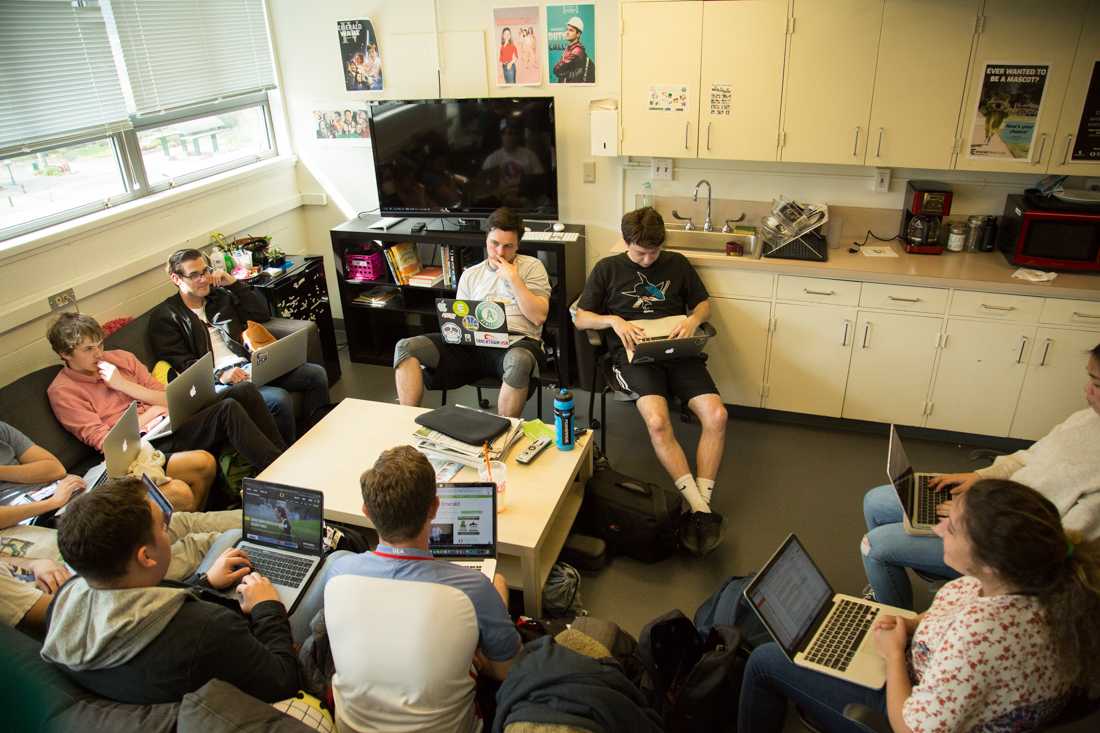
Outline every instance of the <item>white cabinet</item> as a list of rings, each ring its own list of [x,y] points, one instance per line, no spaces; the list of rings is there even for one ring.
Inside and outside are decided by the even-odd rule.
[[[937,372],[926,427],[997,436],[1008,435],[1027,367],[1027,361],[1035,334],[1035,325],[956,319],[948,319],[945,339]]]
[[[960,128],[961,132],[955,168],[964,170],[1024,172],[1044,172],[1057,146],[1055,136],[1084,15],[1086,0],[986,0],[977,48],[968,81]],[[971,157],[971,140],[982,142],[988,137],[985,117],[977,112],[985,69],[990,64],[1048,66],[1048,71],[1031,147],[1026,157]],[[1009,114],[1002,119],[999,115],[993,120],[1001,122],[998,130],[989,129],[990,146],[996,150],[1009,150],[1002,138],[1003,133],[1012,129],[1012,98],[997,100],[1003,106],[1007,105]]]
[[[860,312],[854,335],[854,344],[842,415],[846,418],[918,426],[923,424],[926,398],[931,380],[943,317],[870,312]]]
[[[718,388],[724,403],[759,407],[761,402],[771,305],[770,301],[756,301],[721,298],[710,298],[711,311],[710,322],[716,329],[717,335],[708,345],[708,369]]]
[[[621,148],[623,154],[688,158],[695,158],[698,133],[700,55],[703,3],[699,2],[624,3],[621,7],[621,84],[620,105],[622,117]],[[673,99],[662,98],[666,94],[673,94]],[[685,97],[683,102],[679,101],[681,90]],[[651,105],[651,92],[657,97]]]
[[[1085,407],[1084,387],[1087,382],[1086,369],[1090,351],[1100,340],[1100,332],[1078,331],[1040,327],[1030,356],[1027,372],[1011,429],[1010,437],[1023,439],[1038,440],[1072,413]]]
[[[1051,162],[1048,169],[1050,173],[1070,175],[1100,175],[1100,159],[1073,161],[1072,156],[1090,83],[1095,76],[1100,77],[1100,3],[1094,3],[1090,5],[1078,45],[1076,56],[1070,77],[1053,145]]]
[[[886,0],[875,75],[873,104],[868,129],[866,164],[876,166],[947,169],[951,167],[953,149],[979,7],[981,0]]]
[[[787,0],[739,0],[703,3],[698,158],[775,161],[777,153],[787,15]],[[727,89],[732,93],[728,110],[711,108],[711,92],[722,93]],[[691,53],[691,48],[683,48],[684,54]]]
[[[782,161],[863,164],[868,139],[867,125],[870,114],[884,0],[794,0],[792,26],[785,78],[780,156]]]
[[[773,332],[765,391],[764,408],[830,416],[841,415],[852,345],[856,330],[856,308],[807,304],[777,303],[774,308]]]

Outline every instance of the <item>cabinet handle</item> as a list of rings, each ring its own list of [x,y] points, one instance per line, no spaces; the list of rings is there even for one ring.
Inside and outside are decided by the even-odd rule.
[[[1043,133],[1040,137],[1040,147],[1035,161],[1033,161],[1033,165],[1038,165],[1042,163],[1043,154],[1045,150],[1045,146],[1048,135],[1048,133]]]
[[[857,154],[860,134],[861,130],[861,126],[856,126],[855,131],[854,142],[852,154],[854,158]]]
[[[1068,164],[1073,138],[1073,134],[1067,135],[1064,155],[1063,158],[1062,165]]]
[[[884,128],[880,127],[877,144],[875,157],[877,158],[881,157],[881,149],[884,133]]]
[[[889,295],[888,298],[889,300],[898,302],[915,303],[921,302],[921,298],[906,298]]]
[[[1045,339],[1044,348],[1039,366],[1041,367],[1046,366],[1046,363],[1048,355],[1053,339],[1049,338]]]
[[[848,338],[851,322],[849,319],[844,319],[844,329],[842,339],[842,346],[847,346]]]
[[[981,307],[988,310],[1008,312],[1016,310],[1016,306],[999,306],[982,303]]]
[[[831,296],[835,295],[835,291],[817,291],[804,288],[804,293],[806,294],[826,296]]]
[[[1021,341],[1017,359],[1016,362],[1018,364],[1022,364],[1024,352],[1029,341],[1028,337],[1021,337]]]
[[[1092,319],[1100,319],[1100,315],[1086,313],[1074,311],[1072,314],[1075,317],[1085,318]]]
[[[707,126],[706,145],[706,149],[709,151],[711,148],[711,127],[712,123],[708,120]]]
[[[868,349],[868,342],[869,334],[872,324],[869,320],[865,325],[865,327],[862,342],[862,349]]]
[[[685,121],[685,130],[684,147],[685,151],[689,149],[689,142],[688,138],[690,126],[690,121]]]

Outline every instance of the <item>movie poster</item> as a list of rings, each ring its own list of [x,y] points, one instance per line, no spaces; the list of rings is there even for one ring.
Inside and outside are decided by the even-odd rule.
[[[596,43],[595,4],[578,4],[574,5],[546,5],[548,61],[551,84],[594,84],[596,80]]]
[[[499,8],[493,10],[494,31],[493,36],[496,45],[496,83],[497,87],[520,86],[536,86],[541,84],[541,74],[537,31],[539,18],[539,6]]]
[[[1032,158],[1039,115],[1049,68],[1044,65],[986,64],[969,141],[969,157],[977,159],[999,159],[1009,161],[1029,162]]]
[[[1096,61],[1094,65],[1072,152],[1072,161],[1100,161],[1100,61]]]
[[[365,106],[359,104],[348,107],[333,109],[314,109],[312,113],[316,140],[369,140],[370,134],[368,119],[368,112]]]
[[[338,21],[338,33],[343,74],[347,91],[383,91],[382,65],[379,42],[372,23],[368,18],[359,20]]]

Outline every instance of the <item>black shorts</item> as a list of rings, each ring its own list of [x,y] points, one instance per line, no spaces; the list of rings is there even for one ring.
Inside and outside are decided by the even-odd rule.
[[[667,399],[671,396],[677,397],[685,404],[694,397],[706,394],[720,394],[702,358],[694,358],[639,364],[631,364],[626,361],[625,353],[621,353],[614,359],[612,367],[619,387],[642,396],[659,395]]]
[[[488,377],[504,378],[504,360],[509,351],[519,348],[529,351],[534,357],[540,369],[545,366],[545,358],[540,341],[527,337],[521,339],[507,349],[466,345],[447,344],[440,334],[426,334],[438,351],[439,355],[439,363],[435,369],[425,371],[425,384],[431,389],[456,389]]]

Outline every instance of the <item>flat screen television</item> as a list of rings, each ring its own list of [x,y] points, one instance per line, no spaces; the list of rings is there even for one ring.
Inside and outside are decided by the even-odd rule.
[[[557,219],[558,211],[554,100],[550,97],[383,101],[371,105],[369,122],[380,208],[383,216],[402,216],[484,218],[497,208],[506,205],[525,217]]]

